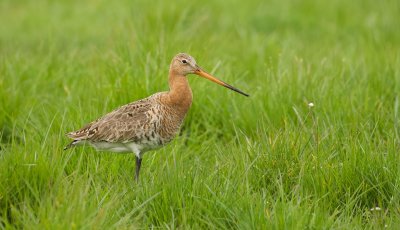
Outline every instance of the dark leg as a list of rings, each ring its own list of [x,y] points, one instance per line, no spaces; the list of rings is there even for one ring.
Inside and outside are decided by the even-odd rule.
[[[142,159],[136,156],[135,155],[136,159],[136,167],[135,178],[138,183],[139,180],[139,173],[141,166]]]

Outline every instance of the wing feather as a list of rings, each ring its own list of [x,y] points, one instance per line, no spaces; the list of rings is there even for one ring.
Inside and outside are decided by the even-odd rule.
[[[72,139],[81,141],[86,140],[95,142],[100,141],[114,142],[129,141],[134,141],[142,137],[146,128],[153,128],[153,125],[155,112],[159,93],[152,96],[123,106],[88,124],[79,130],[66,134]]]

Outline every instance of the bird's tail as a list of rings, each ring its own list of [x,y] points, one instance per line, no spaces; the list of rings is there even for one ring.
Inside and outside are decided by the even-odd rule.
[[[78,140],[73,140],[73,141],[66,146],[65,146],[63,150],[66,150],[70,148],[75,147],[75,145],[80,141]]]

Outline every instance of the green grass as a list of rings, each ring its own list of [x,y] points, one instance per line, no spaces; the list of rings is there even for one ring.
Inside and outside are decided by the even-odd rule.
[[[400,1],[319,1],[315,0],[295,1],[198,1],[26,1],[2,0],[0,7],[0,228],[53,229],[126,229],[139,228],[224,229],[375,229],[380,228],[397,229],[400,225],[400,29]],[[189,52],[203,68],[251,95],[247,98],[195,76],[189,76],[195,99],[178,138],[165,148],[145,154],[139,185],[134,182],[134,157],[130,154],[99,153],[88,147],[65,151],[61,150],[69,142],[63,133],[73,130],[121,105],[167,89],[168,66],[171,59],[178,52]],[[312,108],[307,107],[310,102],[316,105]]]

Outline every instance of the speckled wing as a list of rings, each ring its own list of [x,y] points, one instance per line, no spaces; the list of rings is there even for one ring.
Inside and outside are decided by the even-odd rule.
[[[153,95],[153,96],[125,105],[109,113],[93,122],[90,123],[78,131],[68,133],[67,136],[77,141],[85,141],[98,142],[102,141],[111,142],[123,142],[136,141],[142,137],[145,130],[149,131],[149,129],[155,129],[155,123],[154,112],[156,105],[157,95]]]

